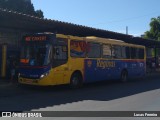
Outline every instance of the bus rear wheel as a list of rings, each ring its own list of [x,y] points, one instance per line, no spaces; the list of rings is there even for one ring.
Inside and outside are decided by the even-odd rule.
[[[74,73],[71,77],[70,83],[70,87],[74,89],[76,88],[80,88],[82,85],[82,76],[78,73]]]
[[[127,82],[128,78],[128,72],[125,70],[123,70],[121,74],[121,81],[123,82]]]

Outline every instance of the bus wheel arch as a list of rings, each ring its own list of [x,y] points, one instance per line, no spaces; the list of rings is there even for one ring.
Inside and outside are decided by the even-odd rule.
[[[81,71],[77,70],[73,72],[70,79],[70,87],[73,88],[78,88],[82,86],[83,82],[83,77]]]
[[[121,75],[120,80],[123,82],[127,82],[128,78],[128,73],[127,69],[123,69],[121,72]]]

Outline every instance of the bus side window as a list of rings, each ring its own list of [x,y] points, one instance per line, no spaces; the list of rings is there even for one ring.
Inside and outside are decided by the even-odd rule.
[[[101,56],[101,45],[99,43],[89,42],[88,43],[90,47],[90,49],[87,54],[89,58],[100,58]]]
[[[121,53],[122,59],[126,59],[127,57],[126,58],[127,54],[126,56],[126,50],[125,46],[122,46],[121,49]]]
[[[117,59],[121,59],[122,57],[122,50],[121,46],[115,45],[113,45],[112,48],[112,57]]]
[[[125,52],[126,58],[124,59],[130,59],[131,57],[131,48],[126,46],[125,47]]]
[[[70,55],[71,57],[84,58],[86,55],[86,51],[87,45],[85,41],[83,41],[71,40],[70,45]]]
[[[52,57],[56,60],[66,60],[67,58],[67,51],[64,51],[64,48],[68,47],[66,46],[55,46],[53,50],[53,56],[55,57]]]
[[[139,59],[140,58],[139,53],[139,48],[131,47],[131,58],[134,59]]]
[[[122,46],[121,49],[121,53],[122,59],[130,59],[130,47],[124,46]]]
[[[56,66],[62,65],[66,63],[68,59],[68,55],[67,46],[63,45],[59,46],[55,46],[53,49],[53,67],[58,67]]]
[[[140,48],[139,47],[138,55],[138,59],[144,59],[144,49]]]
[[[102,57],[105,58],[111,58],[112,56],[112,50],[111,45],[105,44],[103,45],[102,46]]]

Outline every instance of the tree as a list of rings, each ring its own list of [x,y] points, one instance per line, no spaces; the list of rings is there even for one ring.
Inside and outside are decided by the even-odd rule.
[[[26,14],[32,15],[38,17],[43,18],[44,16],[43,17],[43,12],[40,10],[35,11],[33,4],[32,5],[31,0],[0,0],[0,8],[11,10],[19,12]]]
[[[37,17],[41,17],[44,18],[43,13],[41,10],[36,10]]]
[[[160,16],[156,18],[152,18],[150,24],[150,30],[145,32],[145,33],[144,37],[148,39],[160,40]]]

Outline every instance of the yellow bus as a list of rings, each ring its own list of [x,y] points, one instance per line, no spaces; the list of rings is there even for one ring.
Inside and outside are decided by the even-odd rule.
[[[19,83],[23,84],[43,86],[70,84],[72,88],[80,87],[84,83],[108,80],[117,80],[126,81],[130,78],[137,77],[144,77],[146,72],[146,58],[145,47],[143,46],[131,44],[126,43],[120,40],[116,40],[103,38],[94,37],[79,37],[67,35],[57,34],[51,34],[43,33],[41,34],[32,34],[24,36],[22,42],[21,55],[19,71]]]

